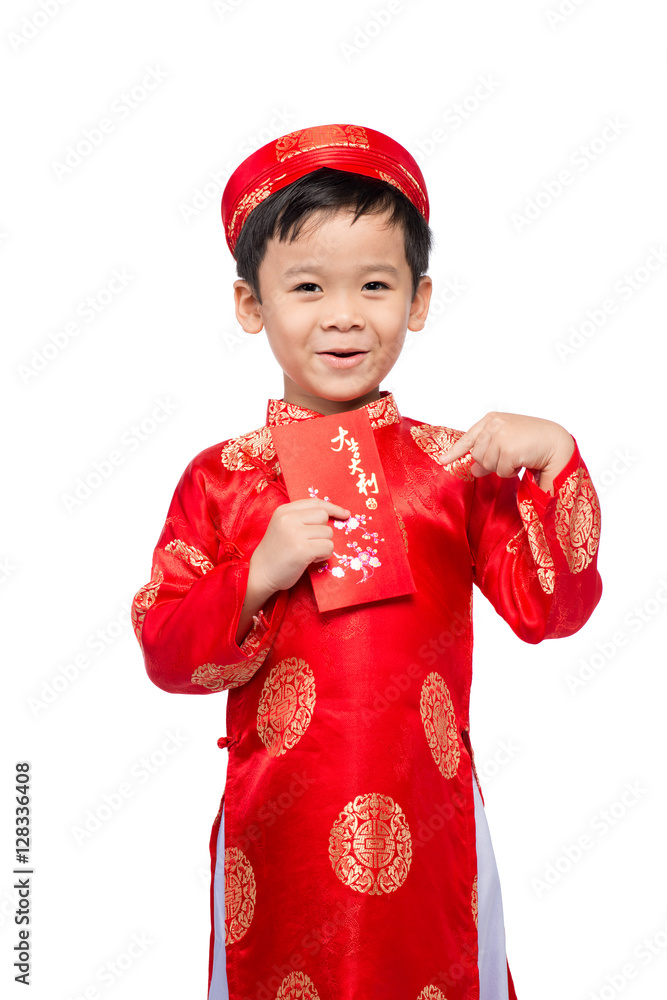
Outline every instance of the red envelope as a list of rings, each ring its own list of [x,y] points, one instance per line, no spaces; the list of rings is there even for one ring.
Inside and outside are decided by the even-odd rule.
[[[318,608],[322,612],[367,602],[401,596],[416,591],[407,555],[367,411],[362,408],[338,414],[308,419],[271,427],[271,433],[291,502],[311,496],[331,501],[351,511],[351,517],[344,521],[329,519],[334,529],[334,555],[325,562],[311,564],[308,568]]]

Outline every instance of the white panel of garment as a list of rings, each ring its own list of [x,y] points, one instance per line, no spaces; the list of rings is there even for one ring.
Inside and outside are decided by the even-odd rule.
[[[473,775],[473,787],[475,810],[476,842],[478,873],[478,961],[480,985],[480,1000],[508,1000],[508,983],[505,932],[500,882],[485,812],[480,793]]]
[[[215,934],[213,968],[208,1000],[229,1000],[228,984],[226,973],[225,928],[224,879],[224,801],[217,843],[216,864],[214,878],[214,930]]]

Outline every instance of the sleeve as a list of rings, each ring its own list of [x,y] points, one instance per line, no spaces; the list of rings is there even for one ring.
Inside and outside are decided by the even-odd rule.
[[[235,687],[247,682],[266,659],[283,618],[289,591],[278,591],[267,602],[240,646],[235,639],[248,581],[249,560],[223,532],[210,515],[207,502],[205,469],[193,459],[181,478],[172,499],[165,524],[153,554],[151,580],[135,594],[132,604],[132,624],[143,653],[146,670],[151,680],[165,691],[188,694],[205,694]]]
[[[601,598],[602,585],[597,568],[597,555],[600,532],[600,510],[598,497],[575,440],[574,453],[553,481],[553,494],[540,489],[533,471],[526,469],[522,478],[502,479],[493,473],[476,479],[468,526],[468,534],[473,561],[473,580],[518,637],[529,643],[573,634],[586,623]]]

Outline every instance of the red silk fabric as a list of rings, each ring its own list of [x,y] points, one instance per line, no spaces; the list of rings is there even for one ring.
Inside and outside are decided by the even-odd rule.
[[[597,560],[600,520],[598,499],[578,449],[554,480],[554,495],[542,491],[528,470],[522,478],[472,477],[470,455],[444,466],[439,459],[461,433],[400,416],[393,395],[386,393],[366,408],[417,587],[415,594],[319,614],[307,572],[291,589],[273,595],[240,646],[235,641],[253,551],[263,537],[273,511],[287,499],[269,427],[319,417],[315,411],[279,400],[269,401],[266,426],[203,450],[189,464],[177,486],[154,555],[151,581],[134,596],[133,622],[150,680],[166,691],[195,695],[227,690],[228,767],[225,788],[225,885],[226,965],[230,1000],[371,1000],[479,1000],[477,867],[473,786],[474,760],[469,731],[469,699],[472,676],[472,593],[475,584],[520,639],[530,643],[573,634],[586,622],[602,595]],[[498,664],[512,686],[511,664]]]
[[[428,222],[429,204],[424,176],[414,158],[400,143],[379,131],[351,124],[329,124],[297,130],[273,140],[254,152],[240,164],[229,179],[223,192],[221,210],[226,239],[232,256],[242,228],[252,210],[271,194],[306,174],[325,166],[378,178],[394,185],[413,203]]]

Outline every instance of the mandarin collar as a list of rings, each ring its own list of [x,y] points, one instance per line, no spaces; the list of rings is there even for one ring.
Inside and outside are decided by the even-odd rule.
[[[266,422],[268,426],[273,426],[292,423],[296,421],[310,419],[323,416],[318,412],[295,403],[286,402],[282,399],[270,398],[268,402]],[[378,400],[373,401],[358,409],[367,411],[371,425],[373,429],[400,422],[401,418],[392,392],[382,391]]]

